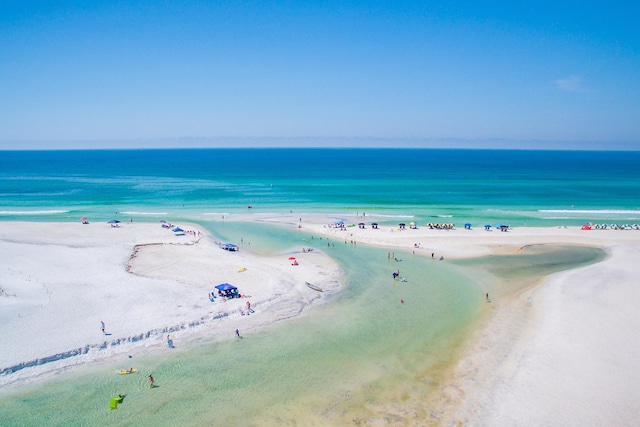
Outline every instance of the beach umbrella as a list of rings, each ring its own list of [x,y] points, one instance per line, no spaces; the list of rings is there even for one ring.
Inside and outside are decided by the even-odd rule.
[[[176,232],[183,232],[184,230],[178,227],[176,227],[171,231]]]
[[[121,223],[121,221],[117,220],[116,220],[111,220],[106,223],[113,224]]]
[[[296,258],[292,256],[287,259],[289,260],[295,260]]]
[[[161,220],[160,223],[164,223],[163,224],[168,222],[164,221],[166,220]]]
[[[83,217],[79,220],[84,221],[88,218],[87,217]]]

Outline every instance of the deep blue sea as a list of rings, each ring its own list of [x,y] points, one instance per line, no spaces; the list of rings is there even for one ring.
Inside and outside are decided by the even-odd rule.
[[[640,152],[407,149],[176,149],[169,150],[4,151],[0,157],[0,220],[75,221],[85,216],[95,221],[134,217],[138,220],[181,219],[200,221],[226,214],[252,212],[315,211],[340,215],[364,211],[371,220],[395,222],[398,217],[410,217],[419,222],[473,223],[477,225],[498,222],[513,225],[578,225],[585,222],[604,223],[640,223]]]

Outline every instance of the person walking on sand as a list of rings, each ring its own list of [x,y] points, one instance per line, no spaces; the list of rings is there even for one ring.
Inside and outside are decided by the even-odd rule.
[[[241,338],[240,334],[238,329],[237,330],[236,328],[235,333],[238,338]]]
[[[104,321],[101,321],[101,330],[103,334],[106,334],[105,329],[105,325]]]
[[[155,384],[154,381],[154,379],[151,373],[148,377],[148,381],[150,388],[153,388]]]

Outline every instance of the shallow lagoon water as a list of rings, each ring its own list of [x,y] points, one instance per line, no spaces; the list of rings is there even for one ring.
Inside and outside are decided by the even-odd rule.
[[[260,253],[283,252],[305,246],[324,251],[337,260],[344,272],[341,292],[327,298],[327,303],[312,307],[306,316],[280,322],[236,338],[210,343],[193,343],[171,350],[159,349],[155,354],[130,360],[115,360],[91,367],[86,367],[0,398],[0,417],[5,425],[140,425],[346,425],[376,419],[398,420],[387,413],[390,405],[407,406],[404,420],[426,420],[434,405],[428,398],[445,378],[463,343],[480,323],[485,308],[483,283],[475,273],[486,271],[485,277],[496,274],[513,283],[525,283],[552,272],[598,260],[602,252],[591,248],[568,248],[560,263],[553,247],[503,258],[495,257],[452,263],[409,253],[396,253],[401,262],[387,260],[387,249],[347,244],[342,241],[313,238],[301,231],[259,224],[214,223],[205,225],[222,240],[245,241],[243,249]],[[117,411],[108,409],[109,397],[119,393],[127,394]],[[138,374],[118,375],[123,363],[139,368]],[[152,372],[159,387],[149,390],[145,377]],[[394,281],[390,274],[398,268],[407,281]],[[504,266],[504,274],[495,269]],[[506,277],[513,270],[520,273]]]
[[[553,273],[571,268],[575,268],[601,261],[607,256],[604,251],[598,248],[557,245],[531,245],[521,248],[516,254],[483,257],[458,260],[452,262],[461,267],[475,270],[474,275],[476,281],[486,289],[490,290],[498,295],[507,296],[517,293],[540,280],[541,278]]]

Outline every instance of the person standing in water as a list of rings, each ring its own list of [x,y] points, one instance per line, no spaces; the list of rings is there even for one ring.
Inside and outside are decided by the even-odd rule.
[[[155,384],[154,381],[154,379],[151,373],[148,377],[148,381],[150,388],[153,388]]]

